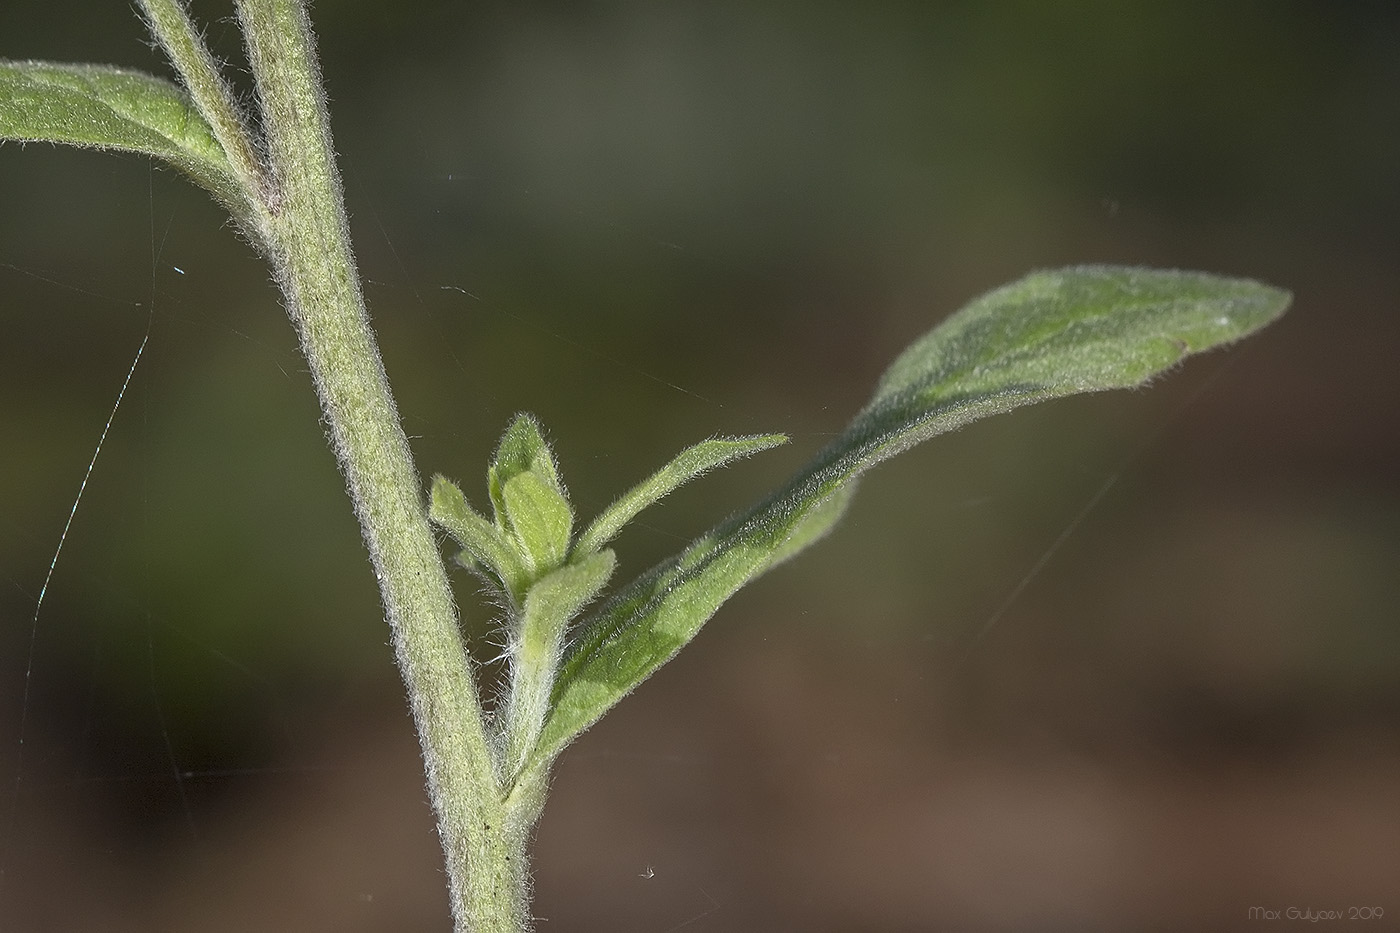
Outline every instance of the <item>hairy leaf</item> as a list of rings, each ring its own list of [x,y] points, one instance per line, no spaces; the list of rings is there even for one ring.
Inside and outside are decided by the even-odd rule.
[[[533,574],[541,575],[562,564],[568,548],[572,527],[572,513],[568,502],[556,484],[552,485],[535,470],[515,474],[502,485],[501,493],[508,524],[518,544],[518,551],[526,557]]]
[[[527,593],[522,618],[522,639],[545,641],[555,638],[584,605],[593,600],[606,584],[614,569],[616,560],[614,551],[605,549],[578,562],[560,567],[537,581]]]
[[[510,687],[505,709],[506,772],[515,775],[535,745],[548,711],[550,694],[567,623],[604,588],[615,566],[615,552],[605,549],[553,571],[533,584],[527,593],[517,632],[513,634]]]
[[[559,478],[556,464],[538,423],[532,415],[522,413],[517,415],[502,437],[488,472],[488,488],[495,512],[496,523],[503,531],[509,528],[503,491],[506,483],[523,472],[535,472],[567,501],[567,495]]]
[[[460,488],[441,475],[434,475],[431,488],[429,518],[449,533],[473,563],[490,571],[499,579],[504,590],[518,602],[523,596],[528,580],[528,574],[514,546],[504,538],[500,529],[480,515],[470,506]]]
[[[247,214],[247,198],[214,134],[183,91],[169,82],[148,74],[106,66],[0,61],[0,139],[40,141],[134,152],[159,157],[186,173],[242,218]]]
[[[852,480],[875,464],[923,440],[980,418],[1049,398],[1141,384],[1189,355],[1243,338],[1281,315],[1292,298],[1287,292],[1252,281],[1187,272],[1089,266],[1037,273],[980,297],[909,347],[886,372],[869,403],[833,443],[771,497],[692,543],[684,552],[642,575],[589,614],[570,648],[555,684],[552,710],[530,765],[542,769],[570,741],[689,641],[720,605],[744,583],[816,540],[835,523],[849,498]]]
[[[708,471],[722,466],[734,460],[781,445],[789,440],[784,434],[737,438],[716,438],[699,443],[683,451],[664,467],[625,493],[591,523],[575,545],[575,553],[588,554],[610,541],[629,522],[642,511],[682,485]]]

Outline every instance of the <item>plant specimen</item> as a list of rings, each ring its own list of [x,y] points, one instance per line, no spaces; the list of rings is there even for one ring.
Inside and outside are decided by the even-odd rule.
[[[55,142],[144,153],[168,161],[213,194],[273,271],[312,373],[327,425],[376,573],[418,731],[447,865],[453,913],[459,930],[514,931],[529,929],[528,839],[543,806],[550,767],[565,746],[680,649],[739,587],[818,540],[838,522],[862,472],[918,442],[985,416],[1054,397],[1141,384],[1192,354],[1239,339],[1281,315],[1290,295],[1253,281],[1198,273],[1095,266],[1038,272],[978,298],[909,347],[887,370],[866,406],[815,459],[759,504],[724,521],[677,554],[603,596],[617,564],[608,542],[642,509],[706,471],[781,444],[781,435],[709,439],[686,450],[586,523],[574,514],[556,461],[536,420],[521,414],[509,425],[488,468],[483,511],[471,506],[467,492],[438,475],[426,491],[411,458],[367,316],[349,237],[311,28],[303,0],[238,0],[237,8],[258,96],[256,120],[242,111],[180,0],[140,0],[152,33],[175,68],[178,85],[151,75],[95,65],[0,61],[0,139]],[[466,646],[459,626],[435,524],[456,542],[458,562],[482,579],[502,612],[498,646]],[[483,650],[500,651],[510,673],[501,699],[486,703],[476,681]]]

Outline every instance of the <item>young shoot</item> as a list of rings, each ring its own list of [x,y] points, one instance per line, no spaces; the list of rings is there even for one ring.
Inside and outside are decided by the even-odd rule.
[[[429,518],[450,534],[462,550],[457,561],[479,575],[507,609],[501,625],[509,673],[507,698],[495,718],[496,766],[511,787],[535,749],[546,718],[568,626],[607,584],[615,567],[615,552],[603,548],[636,514],[701,473],[786,442],[782,435],[707,440],[686,450],[608,507],[576,540],[572,540],[573,512],[552,454],[534,417],[521,413],[504,433],[486,477],[495,520],[491,522],[472,509],[460,489],[440,475],[433,477]]]

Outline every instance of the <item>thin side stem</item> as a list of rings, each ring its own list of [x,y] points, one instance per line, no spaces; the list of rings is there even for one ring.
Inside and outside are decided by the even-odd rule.
[[[277,198],[270,184],[265,167],[257,152],[253,137],[227,84],[206,45],[196,30],[181,0],[139,0],[149,27],[173,64],[199,112],[208,122],[259,214],[269,209],[275,210]],[[266,231],[255,231],[264,237]]]
[[[505,707],[503,742],[504,746],[504,772],[513,781],[536,744],[548,711],[549,697],[561,652],[560,648],[566,620],[546,620],[542,624],[526,618],[519,641],[511,658],[509,691]]]
[[[418,481],[368,320],[350,245],[312,36],[304,5],[300,0],[239,0],[238,7],[260,96],[269,155],[281,201],[270,227],[273,261],[292,318],[298,330],[381,589],[419,735],[446,860],[453,911],[458,933],[517,933],[528,929],[526,847],[530,823],[505,803],[469,660],[458,629],[449,583],[426,514]]]

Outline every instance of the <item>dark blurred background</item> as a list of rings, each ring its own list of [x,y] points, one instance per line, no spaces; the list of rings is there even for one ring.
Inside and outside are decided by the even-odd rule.
[[[561,931],[1238,929],[1252,908],[1359,911],[1367,929],[1400,928],[1400,317],[1400,6],[1388,2],[966,3],[322,2],[314,10],[367,294],[420,469],[455,476],[482,503],[486,457],[513,412],[533,410],[550,430],[578,511],[587,516],[683,446],[715,433],[788,431],[795,443],[681,491],[618,542],[624,572],[637,572],[776,483],[841,427],[900,348],[972,296],[1036,268],[1096,261],[1194,268],[1254,276],[1295,290],[1288,317],[1238,348],[1194,360],[1147,391],[1070,399],[978,425],[920,448],[868,477],[843,528],[820,547],[738,595],[684,653],[564,754],[536,842],[536,914]],[[263,268],[200,190],[136,157],[4,145],[0,161],[0,930],[447,930],[446,896],[417,751],[371,575],[291,329]],[[105,63],[165,72],[126,3],[13,0],[0,7],[0,55]],[[88,485],[36,624],[34,602],[103,423],[148,325],[151,338]],[[239,61],[231,3],[194,3],[221,55]],[[457,589],[469,629],[484,632],[491,616],[464,575]]]

